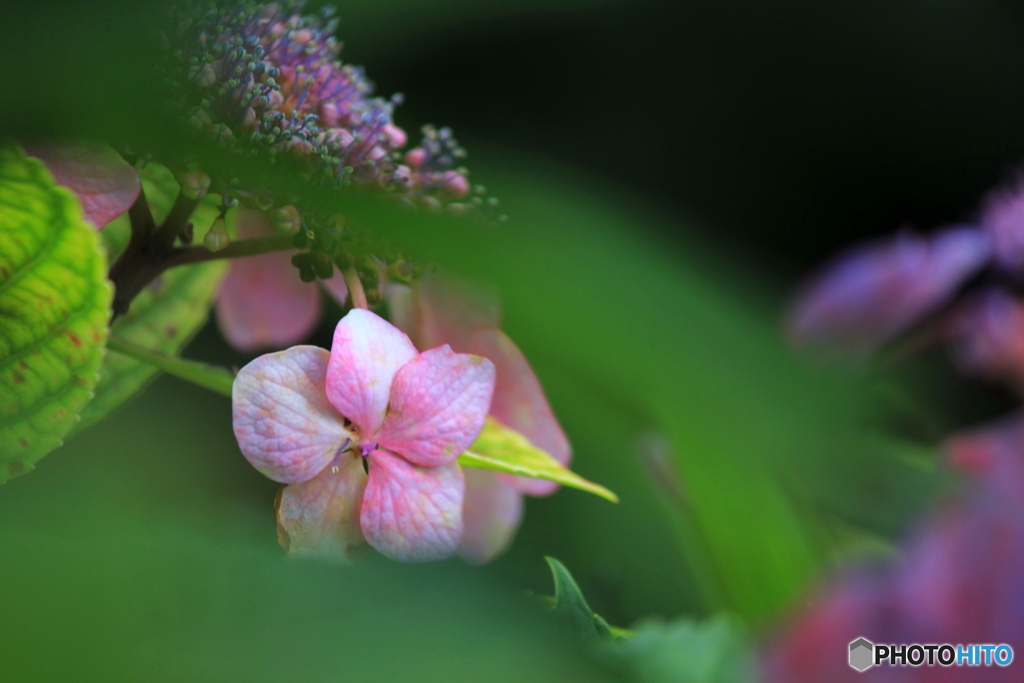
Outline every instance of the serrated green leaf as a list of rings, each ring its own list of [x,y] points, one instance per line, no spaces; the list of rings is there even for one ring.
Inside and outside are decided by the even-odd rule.
[[[228,267],[225,261],[212,261],[206,263],[171,269],[142,291],[131,304],[129,311],[115,322],[112,333],[118,337],[149,350],[171,356],[177,355],[205,322],[220,282]],[[122,354],[108,354],[104,361],[95,398],[83,413],[79,430],[97,422],[141,389],[161,371],[154,366]],[[148,201],[158,223],[164,218],[177,196],[178,186],[170,170],[156,164],[148,164],[140,173]],[[102,232],[110,254],[119,253],[127,244],[130,228],[126,214],[108,225]],[[200,240],[217,215],[217,198],[208,196],[193,215],[192,220],[196,227],[196,239]]]
[[[594,613],[586,601],[578,585],[565,565],[555,558],[551,557],[545,557],[553,576],[555,592],[555,610],[577,610],[583,613],[589,619]]]
[[[607,622],[593,611],[586,601],[578,585],[567,568],[559,561],[552,557],[545,557],[553,576],[555,591],[553,611],[567,620],[575,631],[588,638],[610,639],[612,636]]]
[[[469,450],[458,457],[461,466],[549,480],[568,486],[593,493],[612,502],[618,502],[618,497],[608,489],[585,479],[574,473],[541,449],[536,447],[521,433],[505,426],[489,416],[482,431]]]
[[[106,279],[106,262],[94,229],[83,217],[78,201],[71,192],[56,185],[43,164],[12,145],[0,145],[0,483],[32,469],[39,459],[60,445],[93,394],[104,349],[112,290]]]

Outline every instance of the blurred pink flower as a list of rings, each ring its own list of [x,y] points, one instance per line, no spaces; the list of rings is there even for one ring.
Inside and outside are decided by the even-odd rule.
[[[965,372],[1007,382],[1019,391],[1024,391],[1024,303],[1003,289],[994,287],[985,290],[965,301],[951,320],[948,334],[951,340],[951,351],[954,361]]]
[[[843,575],[801,614],[766,653],[767,680],[776,683],[838,683],[871,680],[890,683],[1009,683],[1021,680],[1014,667],[881,666],[860,674],[846,664],[846,647],[858,637],[885,644],[934,643],[938,644],[1007,643],[1019,653],[1024,647],[1024,420],[1019,416],[994,426],[949,439],[945,447],[949,463],[972,478],[967,496],[941,509],[909,540],[901,561],[895,565]]]
[[[994,246],[994,260],[1002,269],[1020,274],[1024,268],[1024,176],[1020,176],[1013,181],[990,192],[983,200],[979,223],[992,238]]]
[[[316,282],[302,282],[290,259],[294,251],[276,252],[233,260],[229,272],[221,286],[216,303],[216,314],[219,327],[230,344],[239,350],[248,352],[260,349],[278,349],[288,347],[305,339],[319,322],[322,306],[322,296]],[[263,212],[241,207],[236,218],[239,238],[250,238],[271,235],[277,232],[270,217]],[[348,293],[343,277],[337,271],[332,278],[320,281],[326,290],[340,302],[344,303]]]
[[[242,452],[261,473],[286,485],[279,503],[279,524],[297,553],[337,554],[365,541],[390,558],[402,561],[440,560],[456,552],[462,533],[464,475],[455,459],[472,443],[482,428],[494,389],[495,367],[488,359],[453,352],[447,345],[419,353],[406,335],[370,311],[355,308],[338,323],[330,353],[317,347],[301,346],[259,357],[239,371],[233,390],[233,427]]]
[[[927,237],[906,233],[858,247],[840,256],[829,264],[800,291],[790,310],[787,323],[789,336],[799,346],[822,347],[863,355],[869,353],[946,304],[966,280],[984,266],[991,254],[991,242],[986,233],[971,227],[953,227]]]
[[[138,195],[141,185],[136,170],[114,150],[104,143],[80,143],[76,144],[32,144],[24,146],[26,153],[39,159],[45,164],[57,183],[73,191],[80,201],[85,218],[90,221],[99,229],[129,209]]]
[[[487,292],[447,277],[435,274],[423,277],[411,288],[390,283],[385,290],[393,322],[410,335],[419,349],[448,343],[455,351],[480,355],[493,361],[496,369],[496,384],[489,414],[505,425],[522,433],[535,445],[567,466],[571,458],[571,447],[548,403],[539,381],[522,352],[499,327],[500,309],[496,297]],[[465,529],[459,552],[468,561],[478,563],[489,561],[502,552],[512,540],[522,518],[522,494],[545,497],[559,488],[554,482],[479,471],[466,474]]]

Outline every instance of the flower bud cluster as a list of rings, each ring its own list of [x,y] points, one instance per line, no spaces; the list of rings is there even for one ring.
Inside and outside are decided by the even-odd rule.
[[[284,154],[303,161],[312,181],[341,187],[354,184],[394,193],[411,204],[437,208],[471,194],[466,170],[454,166],[465,154],[448,129],[426,128],[423,143],[406,154],[403,164],[399,150],[407,144],[407,134],[393,122],[394,108],[402,102],[401,94],[387,99],[373,96],[373,85],[360,67],[340,62],[340,45],[333,36],[337,23],[329,6],[312,16],[302,16],[303,2],[290,1],[265,4],[243,2],[221,8],[201,3],[176,12],[170,80],[178,89],[178,99],[190,124],[228,147],[274,160]]]
[[[167,80],[174,90],[176,103],[191,125],[226,148],[273,163],[286,159],[296,164],[314,185],[338,187],[356,186],[379,192],[408,206],[466,214],[491,223],[506,220],[497,214],[497,199],[484,197],[484,187],[470,185],[467,169],[458,165],[466,155],[449,128],[424,127],[422,143],[403,153],[408,135],[393,122],[394,109],[403,101],[399,93],[388,99],[373,96],[374,87],[360,67],[340,62],[340,45],[333,36],[337,23],[330,6],[313,16],[302,15],[304,1],[292,0],[260,4],[245,0],[224,6],[195,2],[173,12]],[[303,281],[330,277],[339,259],[353,261],[351,230],[346,231],[340,217],[311,215],[316,212],[305,208],[288,223],[296,233],[296,246],[309,252],[294,259]],[[226,192],[243,198],[270,195],[265,188],[228,187]],[[265,210],[296,199],[267,197]],[[365,267],[368,295],[377,289],[369,273],[377,270]]]

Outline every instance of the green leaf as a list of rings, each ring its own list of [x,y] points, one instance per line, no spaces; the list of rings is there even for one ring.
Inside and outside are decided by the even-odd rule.
[[[0,483],[32,469],[39,459],[60,445],[93,394],[103,353],[112,292],[106,280],[106,263],[94,228],[83,219],[81,208],[72,192],[57,186],[43,164],[8,144],[0,146],[0,349]]]
[[[535,446],[521,433],[505,426],[495,419],[488,417],[483,430],[468,451],[459,456],[459,465],[534,478],[545,479],[593,493],[617,504],[618,497],[606,488],[582,478],[561,464],[546,452]]]
[[[221,260],[206,263],[170,269],[141,293],[132,303],[129,311],[115,322],[111,333],[119,338],[149,350],[169,356],[177,355],[205,322],[220,282],[229,264]],[[83,413],[82,420],[76,432],[97,422],[141,389],[160,372],[156,366],[122,354],[108,354],[104,361],[95,399]],[[157,221],[161,221],[172,206],[178,191],[178,184],[169,170],[156,164],[148,164],[140,173],[147,198]],[[101,231],[111,255],[119,253],[127,243],[130,232],[128,217],[124,214]],[[219,198],[209,196],[197,209],[192,218],[199,241],[216,216]]]
[[[752,650],[744,630],[736,620],[723,613],[702,622],[680,619],[672,622],[650,621],[641,624],[629,638],[621,638],[608,645],[602,656],[614,667],[626,672],[630,680],[646,683],[753,683],[757,680]]]
[[[167,373],[230,398],[232,393],[234,374],[225,368],[196,361],[192,361],[157,353],[116,337],[110,337],[107,349],[151,365]]]
[[[586,601],[580,589],[568,569],[559,561],[552,557],[545,557],[553,576],[555,591],[554,601],[552,611],[568,620],[574,630],[588,638],[612,639],[613,635],[610,628],[606,621],[592,610]]]

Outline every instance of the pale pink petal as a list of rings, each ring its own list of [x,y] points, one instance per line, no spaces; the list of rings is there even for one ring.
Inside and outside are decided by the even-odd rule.
[[[447,343],[457,351],[461,351],[458,342],[465,341],[474,329],[481,326],[499,326],[500,310],[496,293],[450,275],[434,273],[425,275],[414,284],[415,300],[413,311],[413,331],[409,334],[420,349],[428,349]]]
[[[375,450],[370,455],[368,482],[364,494],[361,515],[361,527],[364,537],[375,549],[394,560],[412,562],[438,560],[448,557],[455,552],[462,536],[462,507],[464,488],[463,473],[456,462],[437,467],[423,468],[411,464],[402,458],[383,450]]]
[[[370,438],[382,424],[388,405],[392,383],[398,370],[417,355],[416,349],[406,335],[372,312],[362,309],[352,309],[338,324],[335,331],[327,377],[327,396],[338,411],[358,427],[363,438]]]
[[[401,367],[394,379],[387,416],[376,439],[382,446],[400,454],[416,465],[432,467],[450,462],[467,449],[481,431],[491,402],[495,375],[493,363],[485,358],[466,354],[457,354],[447,345],[422,353]]]
[[[58,184],[66,187],[76,194],[82,206],[85,217],[99,229],[129,209],[137,197],[141,186],[137,171],[113,149],[104,143],[82,143],[70,145],[29,145],[25,147],[26,153],[42,160]]]
[[[470,563],[481,564],[490,561],[505,550],[511,542],[522,518],[523,507],[521,494],[501,480],[496,473],[467,467],[464,471],[465,483],[465,494],[463,504],[463,533],[459,548],[459,554]]]
[[[365,543],[360,526],[360,512],[366,480],[362,457],[357,453],[346,453],[338,460],[337,471],[331,466],[325,467],[320,474],[308,481],[283,487],[278,503],[278,526],[280,540],[290,554],[316,556],[349,561],[356,559]]]
[[[496,366],[496,385],[489,413],[502,423],[526,436],[530,442],[567,466],[571,459],[571,447],[560,425],[552,412],[539,381],[523,354],[507,335],[497,328],[485,327],[474,331],[465,344],[466,351],[489,358]],[[503,479],[522,493],[537,496],[549,495],[559,488],[555,482],[502,474]]]
[[[327,280],[321,280],[320,283],[338,303],[344,305],[348,296],[348,289],[343,277],[339,271],[335,270],[334,276]]]
[[[298,271],[290,262],[291,252],[274,252],[234,260],[219,291],[216,307],[218,325],[230,344],[241,351],[250,352],[258,349],[287,347],[306,339],[315,327],[321,315],[321,296],[315,283],[305,283],[300,280]],[[238,213],[237,224],[240,238],[249,238],[275,234],[272,221],[265,213],[242,208]]]
[[[422,349],[447,343],[457,352],[483,356],[495,363],[497,376],[490,414],[509,427],[521,432],[533,443],[566,465],[571,459],[571,447],[548,403],[540,383],[525,357],[512,341],[497,327],[500,311],[495,295],[489,291],[452,277],[440,274],[430,274],[415,284],[413,302],[409,303],[401,288],[387,293],[389,306],[397,309],[396,324],[411,325],[411,337]],[[521,492],[536,496],[549,495],[559,488],[551,481],[502,475],[507,482]]]
[[[235,379],[233,387],[233,422],[234,432],[242,452],[254,467],[269,478],[284,483],[306,482],[322,471],[336,456],[351,436],[346,430],[342,418],[330,403],[325,393],[325,379],[330,355],[325,349],[309,346],[299,346],[280,352],[261,356],[242,368]]]

